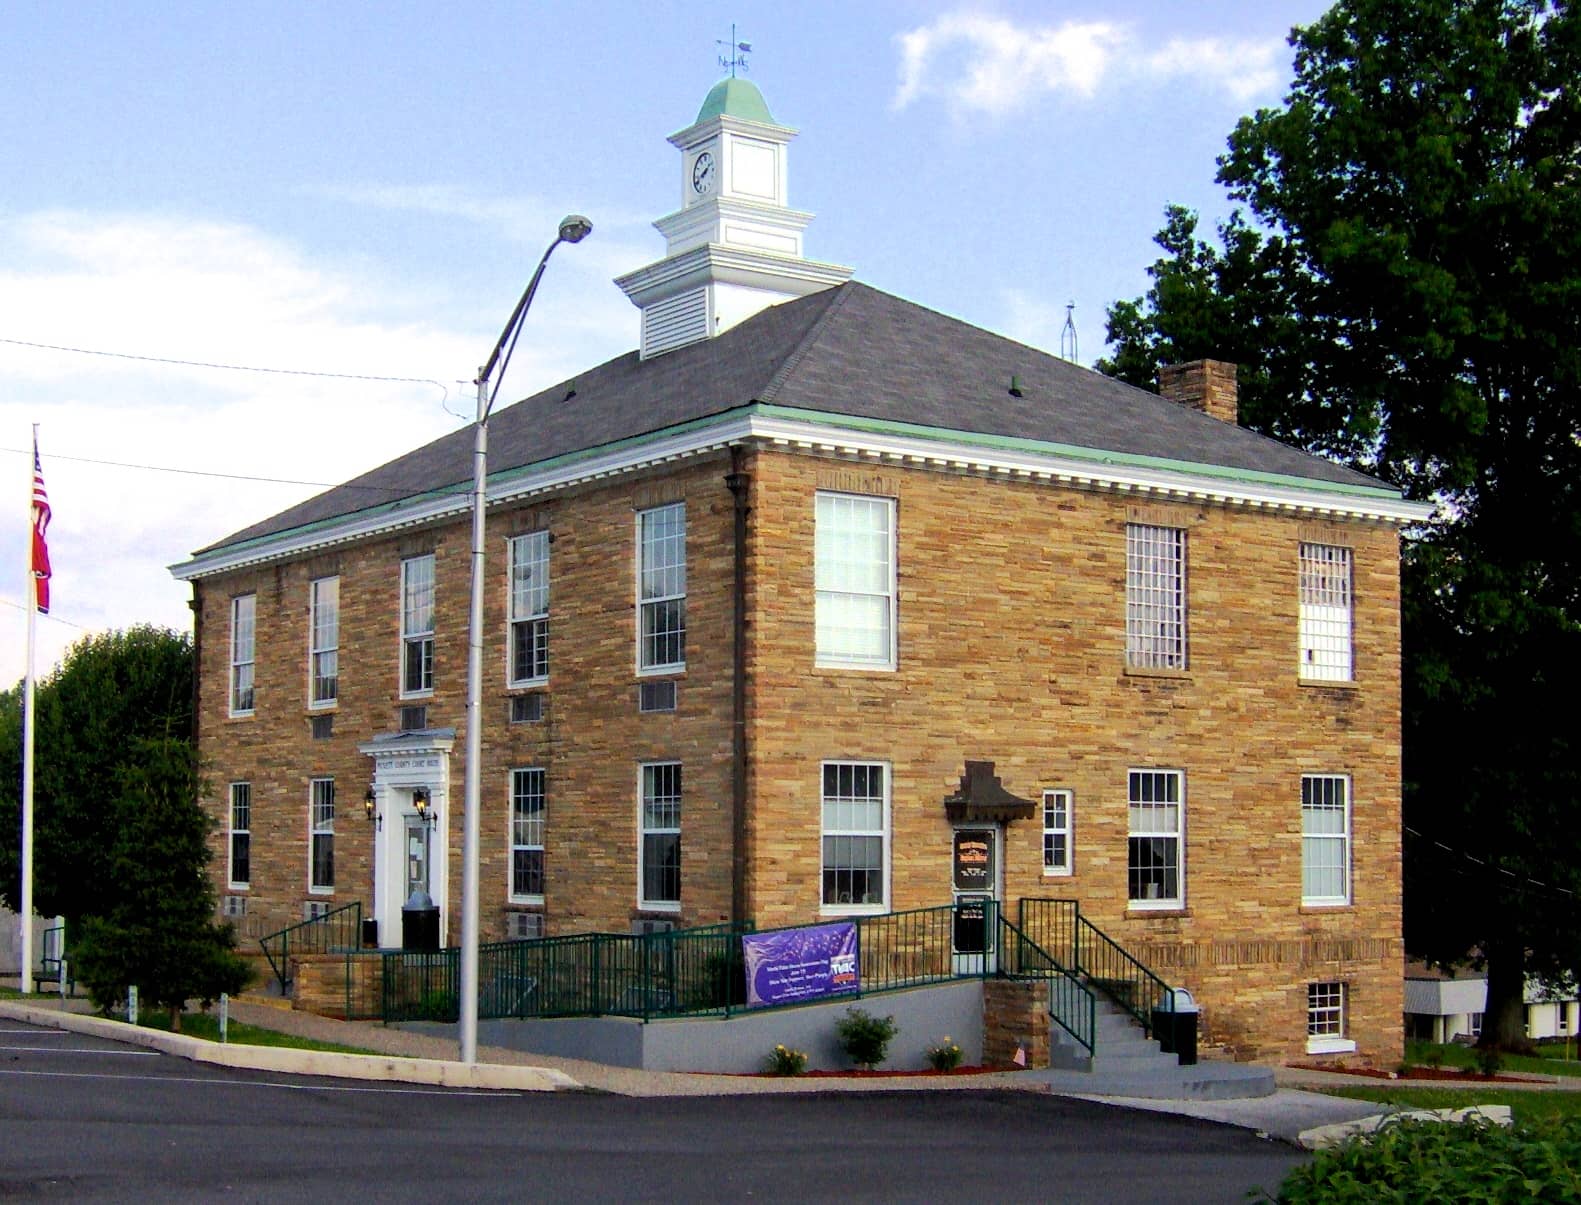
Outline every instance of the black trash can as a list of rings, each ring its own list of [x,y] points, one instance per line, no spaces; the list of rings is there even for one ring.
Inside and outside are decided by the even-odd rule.
[[[378,920],[373,917],[365,917],[361,923],[361,943],[364,948],[377,949],[379,944],[378,937]]]
[[[1162,1052],[1177,1055],[1180,1066],[1190,1066],[1198,1063],[1197,1046],[1199,1009],[1189,991],[1183,988],[1168,989],[1151,1015],[1153,1036],[1158,1041]]]
[[[414,891],[402,908],[402,949],[414,951],[437,952],[439,948],[439,911],[425,891]]]

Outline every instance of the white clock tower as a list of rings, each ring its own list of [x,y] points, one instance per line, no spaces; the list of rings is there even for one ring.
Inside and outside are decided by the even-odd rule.
[[[718,334],[771,305],[845,282],[853,270],[802,258],[802,234],[813,215],[787,207],[787,147],[798,131],[775,123],[758,88],[746,79],[728,78],[713,86],[693,124],[668,139],[682,154],[682,207],[654,223],[667,240],[666,257],[615,280],[642,313],[641,354],[645,359]]]

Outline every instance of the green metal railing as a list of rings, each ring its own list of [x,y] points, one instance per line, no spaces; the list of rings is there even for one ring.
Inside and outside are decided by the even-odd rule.
[[[1017,916],[1021,926],[1038,944],[1055,951],[1071,950],[1071,967],[1138,1021],[1148,1032],[1152,1032],[1152,1015],[1155,1010],[1174,1012],[1175,999],[1166,982],[1082,915],[1077,901],[1022,898]]]
[[[293,954],[320,953],[358,949],[361,937],[361,903],[355,901],[319,916],[293,925],[259,939],[264,954],[284,993],[290,986],[290,958]]]
[[[999,919],[1000,972],[1012,976],[1045,978],[1049,986],[1049,1009],[1052,1020],[1091,1056],[1094,1052],[1096,1025],[1096,1000],[1091,990],[1070,970],[1034,941],[1019,927],[1001,915]]]
[[[65,925],[47,927],[43,932],[40,966],[43,977],[54,977],[63,994],[75,993],[75,979],[70,973],[65,951]]]
[[[858,933],[861,995],[946,981],[963,977],[958,971],[953,939],[955,911],[953,904],[856,918]],[[981,975],[989,959],[983,953],[965,955],[976,963],[967,974],[974,976]],[[993,932],[991,922],[984,926],[986,932]]]

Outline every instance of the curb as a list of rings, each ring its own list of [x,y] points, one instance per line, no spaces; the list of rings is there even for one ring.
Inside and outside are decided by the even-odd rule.
[[[0,1016],[35,1024],[142,1046],[192,1061],[233,1068],[371,1081],[396,1082],[484,1090],[551,1091],[582,1088],[578,1081],[559,1071],[542,1067],[463,1063],[456,1061],[314,1051],[235,1044],[217,1044],[203,1039],[130,1025],[124,1022],[11,1002],[0,1002]]]
[[[1302,1131],[1298,1138],[1299,1145],[1308,1150],[1323,1150],[1338,1146],[1355,1136],[1372,1134],[1381,1128],[1407,1121],[1446,1123],[1461,1123],[1476,1122],[1507,1127],[1513,1124],[1509,1106],[1483,1104],[1456,1109],[1414,1110],[1383,1114],[1354,1121],[1321,1126]]]

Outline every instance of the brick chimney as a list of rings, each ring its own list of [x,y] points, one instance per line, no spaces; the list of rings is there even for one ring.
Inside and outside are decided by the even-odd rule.
[[[1185,405],[1233,425],[1238,424],[1238,398],[1237,365],[1207,358],[1179,364],[1161,366],[1159,370],[1159,392],[1165,399]]]

